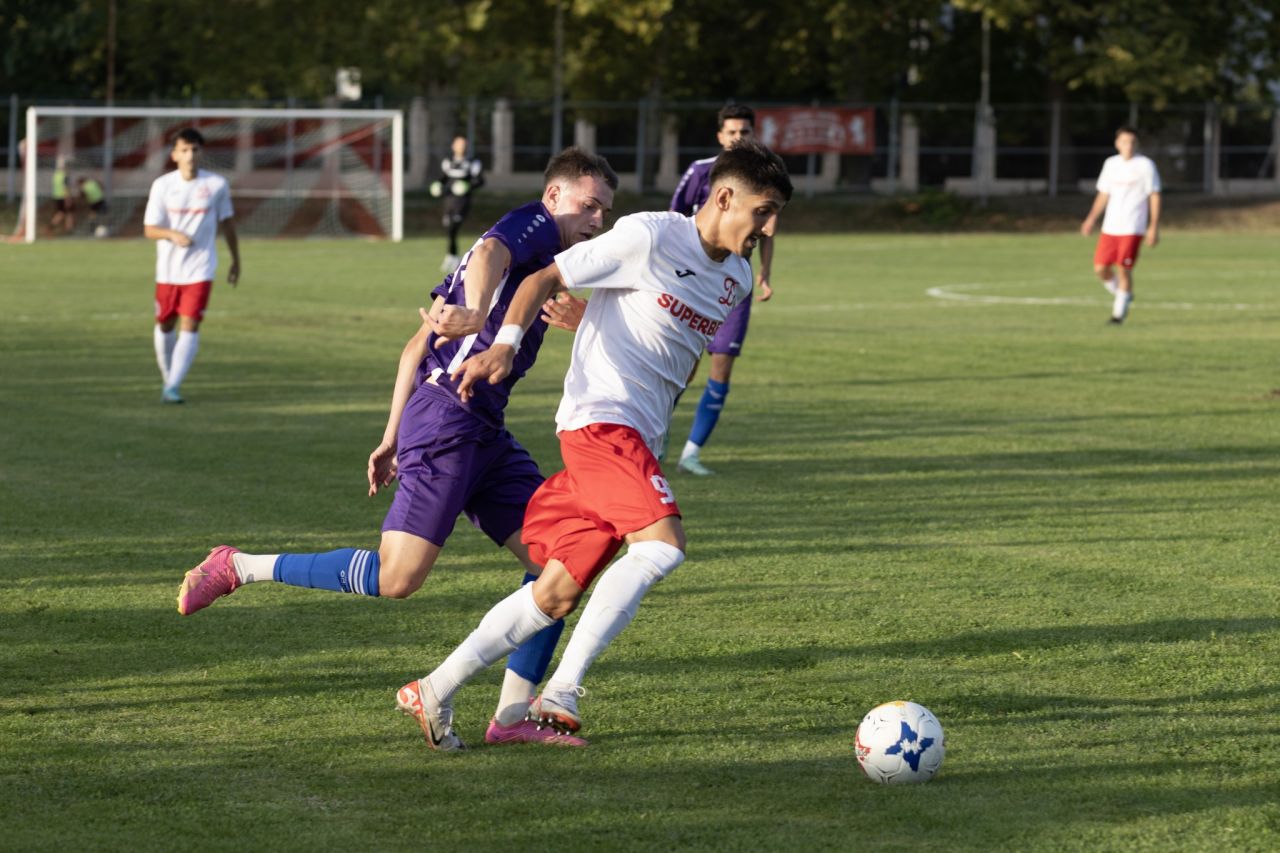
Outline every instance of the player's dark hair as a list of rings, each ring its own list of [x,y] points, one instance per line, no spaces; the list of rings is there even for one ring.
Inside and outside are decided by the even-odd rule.
[[[1138,134],[1137,130],[1129,126],[1123,125],[1117,128],[1115,135],[1116,138],[1123,134],[1130,134],[1137,138],[1138,138]]]
[[[735,119],[744,119],[751,123],[753,129],[755,124],[755,113],[750,107],[740,104],[727,104],[718,111],[717,118],[717,130],[723,129],[726,120]]]
[[[618,176],[604,157],[589,152],[578,146],[570,146],[551,157],[544,173],[544,186],[552,184],[556,179],[574,180],[586,176],[601,177],[611,189],[616,190],[619,184]]]
[[[188,127],[179,131],[175,136],[172,144],[176,144],[178,140],[185,141],[192,145],[196,145],[201,147],[205,147],[205,140],[202,134],[194,127]]]
[[[725,180],[737,180],[756,192],[762,192],[771,188],[777,190],[788,202],[792,196],[793,186],[784,163],[780,157],[756,140],[748,138],[739,141],[718,155],[709,177],[712,188]]]

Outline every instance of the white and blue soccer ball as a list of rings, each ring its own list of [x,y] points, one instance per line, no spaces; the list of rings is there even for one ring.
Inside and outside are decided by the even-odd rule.
[[[894,701],[877,706],[867,713],[857,730],[855,745],[859,765],[869,778],[881,784],[908,784],[928,781],[939,771],[945,754],[944,732],[936,717],[926,708],[914,702]]]

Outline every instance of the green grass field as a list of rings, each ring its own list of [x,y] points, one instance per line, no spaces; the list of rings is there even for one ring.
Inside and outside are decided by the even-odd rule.
[[[381,434],[396,360],[434,276],[438,243],[246,241],[241,288],[217,286],[183,407],[161,407],[150,333],[152,247],[146,242],[68,242],[0,247],[0,763],[4,849],[784,850],[801,849],[1275,850],[1280,844],[1280,455],[1280,295],[1275,234],[1172,232],[1142,259],[1131,322],[1108,327],[1108,298],[1090,274],[1091,241],[1071,236],[788,236],[779,244],[775,301],[758,308],[722,423],[703,456],[716,478],[672,477],[689,532],[689,560],[648,597],[637,620],[592,669],[583,706],[589,750],[479,745],[502,675],[496,667],[460,693],[459,732],[478,747],[460,756],[429,753],[414,723],[392,710],[394,689],[433,668],[519,576],[514,562],[462,522],[426,587],[409,601],[367,600],[262,583],[185,620],[173,606],[181,574],[220,541],[267,553],[375,545],[387,497],[365,498],[364,462]],[[930,785],[888,789],[863,780],[851,748],[856,724],[872,705],[901,697],[929,706],[947,729],[947,762]],[[559,467],[552,425],[569,339],[558,332],[514,397],[509,425],[549,473]],[[677,413],[677,438],[686,430],[701,381]]]

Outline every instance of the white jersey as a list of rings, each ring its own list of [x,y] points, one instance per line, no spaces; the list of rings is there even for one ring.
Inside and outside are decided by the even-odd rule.
[[[187,284],[213,280],[217,267],[216,240],[218,223],[233,216],[229,184],[223,176],[204,170],[198,170],[196,177],[189,181],[183,179],[179,170],[174,170],[155,180],[152,185],[143,224],[172,229],[188,235],[192,241],[190,246],[182,249],[168,239],[157,240],[156,282],[164,284]]]
[[[752,275],[748,262],[734,253],[717,263],[704,251],[693,219],[675,212],[637,213],[620,219],[607,234],[578,244],[557,255],[555,261],[565,284],[571,289],[594,288],[573,343],[572,356],[556,421],[559,430],[575,430],[594,423],[620,424],[634,427],[655,455],[669,422],[676,395],[683,389],[698,358],[733,308],[750,297]]]
[[[1136,154],[1127,160],[1118,154],[1108,158],[1105,162],[1095,188],[1100,192],[1107,193],[1109,197],[1101,229],[1102,233],[1117,236],[1142,234],[1146,232],[1149,219],[1149,197],[1154,193],[1162,192],[1160,178],[1154,163],[1148,157]]]

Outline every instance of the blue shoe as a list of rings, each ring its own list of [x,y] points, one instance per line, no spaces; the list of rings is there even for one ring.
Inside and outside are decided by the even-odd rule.
[[[182,404],[185,402],[176,389],[172,388],[164,388],[162,392],[161,399],[162,404]]]

